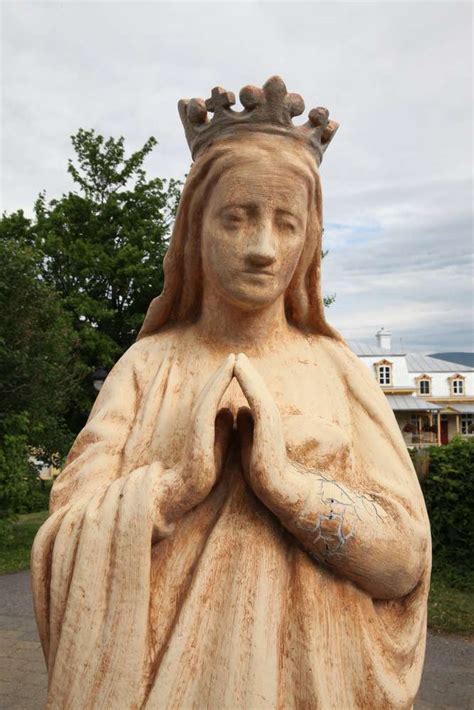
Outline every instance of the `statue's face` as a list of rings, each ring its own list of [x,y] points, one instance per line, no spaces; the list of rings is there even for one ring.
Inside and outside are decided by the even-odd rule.
[[[293,276],[305,242],[308,205],[308,183],[294,170],[289,169],[287,158],[259,153],[255,160],[250,160],[223,174],[213,190],[204,215],[202,230],[202,256],[205,288],[210,284],[227,301],[246,310],[261,308],[275,301],[287,288]]]

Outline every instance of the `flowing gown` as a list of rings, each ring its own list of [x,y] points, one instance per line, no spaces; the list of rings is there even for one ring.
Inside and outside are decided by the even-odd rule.
[[[404,598],[379,601],[312,558],[251,491],[242,476],[237,438],[232,445],[220,479],[207,498],[169,529],[160,515],[160,504],[170,494],[163,482],[163,470],[180,462],[192,404],[223,358],[194,342],[190,329],[175,327],[139,341],[124,354],[103,385],[86,425],[73,446],[65,468],[53,487],[50,516],[39,532],[32,552],[32,572],[36,614],[49,672],[48,707],[64,710],[149,708],[214,710],[410,708],[418,689],[424,657],[430,552],[427,546],[421,579]],[[376,495],[389,512],[396,501],[429,530],[422,494],[392,411],[371,374],[344,344],[322,336],[307,336],[303,347],[271,352],[252,361],[263,376],[282,414],[288,456],[309,470],[336,471],[340,481],[364,493]],[[234,379],[221,404],[235,410],[246,401]],[[400,526],[400,545],[411,545],[407,532]]]

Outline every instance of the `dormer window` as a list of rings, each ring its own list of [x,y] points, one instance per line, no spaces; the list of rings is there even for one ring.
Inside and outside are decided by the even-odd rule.
[[[425,395],[429,395],[430,393],[430,381],[426,379],[422,380],[420,380],[419,385],[420,390],[420,394]]]
[[[431,395],[431,378],[428,374],[423,374],[414,379],[417,384],[418,394],[426,396]]]
[[[450,383],[451,395],[454,396],[465,395],[465,386],[464,379],[465,381],[464,375],[456,374],[448,378]]]
[[[382,386],[388,386],[392,384],[392,363],[387,360],[382,360],[382,361],[375,363],[376,374],[378,383]]]

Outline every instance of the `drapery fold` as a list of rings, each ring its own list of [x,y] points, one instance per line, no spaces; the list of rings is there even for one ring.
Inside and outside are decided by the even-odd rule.
[[[202,362],[199,371],[184,337],[162,334],[145,338],[130,349],[111,372],[53,490],[51,515],[37,535],[32,554],[32,575],[36,614],[49,671],[49,708],[233,708],[366,708],[368,696],[374,699],[373,707],[410,708],[420,680],[424,651],[430,550],[420,564],[420,580],[411,592],[400,599],[378,601],[313,560],[254,495],[242,478],[237,442],[233,446],[222,477],[208,498],[180,520],[172,533],[160,516],[160,504],[166,493],[162,472],[177,460],[192,404],[215,364]],[[420,489],[395,419],[381,391],[361,362],[342,344],[321,336],[308,339],[314,363],[281,363],[282,374],[291,365],[303,373],[318,367],[324,375],[320,389],[308,394],[310,380],[299,383],[302,401],[286,402],[285,381],[268,382],[278,399],[285,424],[288,451],[320,465],[325,427],[331,446],[351,447],[343,477],[347,484],[405,510],[428,533],[428,522]],[[298,415],[314,421],[312,440],[296,440],[302,429],[291,424]]]

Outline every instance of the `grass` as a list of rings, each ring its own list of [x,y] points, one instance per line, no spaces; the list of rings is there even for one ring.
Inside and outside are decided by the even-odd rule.
[[[474,584],[469,584],[469,580],[464,579],[461,584],[458,576],[452,576],[446,568],[435,564],[433,571],[428,609],[429,627],[435,630],[469,636],[474,636]],[[19,520],[14,525],[13,536],[13,542],[5,546],[0,546],[0,574],[28,569],[30,552],[34,537],[38,529],[47,517],[47,511],[43,511],[19,516]]]
[[[0,545],[0,574],[24,570],[29,568],[29,560],[32,543],[37,531],[48,515],[47,511],[38,512],[20,515],[18,520],[13,524],[13,540],[5,545]]]
[[[428,625],[432,629],[451,633],[455,633],[470,637],[474,637],[474,578],[474,574],[466,575],[462,582],[457,575],[452,575],[446,567],[439,567],[435,564],[433,569],[428,607]]]

